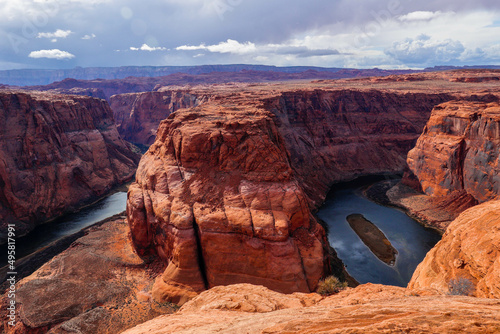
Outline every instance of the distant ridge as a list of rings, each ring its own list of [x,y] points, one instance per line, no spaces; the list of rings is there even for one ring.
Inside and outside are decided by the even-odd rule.
[[[299,73],[309,70],[313,70],[319,72],[335,72],[347,69],[341,68],[328,68],[309,66],[297,66],[283,67],[263,65],[255,65],[235,64],[233,65],[212,65],[190,66],[133,66],[111,67],[90,67],[86,68],[78,67],[71,69],[26,69],[6,70],[0,71],[0,84],[19,86],[46,85],[51,83],[69,78],[81,80],[108,79],[106,80],[121,79],[129,77],[158,77],[178,73],[182,73],[195,75],[216,72],[237,72],[245,70],[256,71],[268,71],[288,73]]]

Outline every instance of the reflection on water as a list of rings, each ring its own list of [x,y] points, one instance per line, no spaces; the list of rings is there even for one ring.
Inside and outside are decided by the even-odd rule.
[[[76,213],[70,214],[49,223],[40,225],[27,235],[16,239],[16,258],[19,259],[30,254],[54,241],[77,232],[84,228],[109,217],[124,211],[126,207],[127,192],[118,192],[92,205],[87,207]],[[1,262],[0,267],[6,265],[7,259],[3,257]]]
[[[319,211],[317,216],[329,225],[329,240],[332,247],[336,250],[339,257],[345,264],[350,275],[361,283],[367,282],[401,286],[406,286],[418,264],[422,261],[428,251],[440,240],[441,236],[436,232],[425,228],[399,210],[379,205],[370,201],[361,195],[358,184],[357,186],[347,187],[330,193],[326,201]],[[395,266],[390,266],[385,264],[376,257],[351,228],[345,218],[352,213],[359,213],[378,227],[383,232],[398,251]]]

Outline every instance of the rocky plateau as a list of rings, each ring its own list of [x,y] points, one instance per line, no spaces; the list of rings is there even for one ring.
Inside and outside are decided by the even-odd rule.
[[[129,188],[126,215],[95,227],[65,251],[18,284],[19,322],[15,328],[3,327],[7,333],[122,333],[201,333],[365,333],[398,332],[421,333],[496,333],[500,331],[500,233],[500,206],[498,201],[499,85],[496,71],[481,70],[409,74],[384,78],[279,83],[198,85],[187,87],[156,87],[155,91],[114,96],[110,101],[122,135],[148,146],[156,138],[140,161],[135,181]],[[386,193],[389,200],[444,233],[442,239],[427,255],[414,274],[407,288],[365,284],[326,298],[315,293],[319,280],[331,274],[342,275],[342,265],[329,245],[324,228],[313,215],[333,185],[365,175],[405,172],[404,180]],[[466,286],[454,296],[456,281]],[[179,311],[172,303],[183,305]]]
[[[112,112],[107,102],[101,99],[77,96],[52,94],[35,92],[2,90],[0,94],[0,162],[0,214],[1,228],[0,241],[6,242],[6,224],[16,224],[16,236],[20,236],[32,230],[36,225],[78,209],[102,197],[115,187],[132,179],[140,156],[132,151],[126,142],[121,139],[114,122]]]

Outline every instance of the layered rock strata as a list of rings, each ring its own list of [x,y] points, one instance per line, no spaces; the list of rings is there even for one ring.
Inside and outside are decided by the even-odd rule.
[[[264,107],[276,115],[278,128],[284,139],[290,158],[292,167],[310,200],[311,208],[316,209],[321,205],[327,193],[334,183],[350,180],[360,176],[388,172],[402,172],[406,165],[405,159],[408,151],[413,148],[427,121],[433,106],[453,98],[450,94],[435,94],[387,92],[376,90],[366,90],[343,89],[341,90],[317,90],[284,92],[278,96],[265,100]]]
[[[464,192],[470,195],[479,202],[484,202],[498,197],[500,192],[500,106],[497,102],[488,103],[461,101],[452,101],[435,107],[430,119],[416,145],[408,154],[408,165],[419,180],[423,190],[426,194],[436,197],[447,196],[455,192]]]
[[[464,212],[455,220],[449,226],[441,241],[429,252],[423,261],[417,268],[409,284],[409,288],[432,288],[444,292],[471,294],[478,297],[489,298],[500,298],[500,201],[490,201],[474,207]]]
[[[2,91],[0,95],[0,127],[2,131],[0,138],[0,220],[3,227],[11,223],[16,223],[16,236],[20,236],[32,229],[35,225],[75,210],[103,196],[114,187],[131,179],[134,175],[139,158],[120,137],[115,126],[111,109],[105,100],[86,97],[15,91],[17,92]]]
[[[377,91],[326,90],[270,93],[231,92],[217,96],[195,108],[179,110],[161,123],[155,141],[140,163],[135,184],[130,188],[127,208],[133,241],[141,256],[159,255],[168,265],[163,277],[157,280],[153,294],[161,300],[167,298],[178,302],[207,288],[234,283],[247,283],[261,284],[280,292],[313,291],[319,279],[329,272],[328,249],[323,230],[310,213],[320,206],[332,184],[366,174],[402,171],[405,166],[405,156],[422,130],[433,105],[452,98],[446,94],[433,95],[385,93]],[[147,105],[156,105],[150,101],[163,98],[158,93],[156,98],[150,97]],[[155,111],[153,107],[141,107]]]
[[[114,113],[114,117],[120,134],[125,140],[135,143],[150,146],[154,141],[156,136],[156,132],[160,122],[178,109],[195,107],[204,101],[209,98],[205,96],[197,96],[189,91],[179,90],[168,90],[166,91],[135,93],[113,95],[110,99],[110,105]]]
[[[158,255],[169,264],[165,272],[156,282],[152,293],[160,300],[167,298],[178,302],[184,293],[171,297],[182,289],[196,293],[215,286],[236,283],[261,284],[280,292],[313,291],[321,277],[328,272],[327,245],[324,231],[311,214],[306,197],[293,173],[283,140],[275,124],[273,114],[260,109],[248,107],[244,110],[225,108],[219,105],[204,104],[200,107],[177,112],[161,123],[156,140],[142,159],[137,172],[136,181],[130,188],[128,196],[127,213],[134,245],[141,256]]]

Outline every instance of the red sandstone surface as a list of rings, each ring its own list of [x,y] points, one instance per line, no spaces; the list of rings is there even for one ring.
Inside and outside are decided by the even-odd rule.
[[[27,333],[69,333],[73,332],[89,334],[117,333],[162,314],[174,311],[175,307],[166,305],[162,306],[151,302],[151,288],[152,280],[158,273],[158,268],[154,265],[147,265],[134,252],[128,237],[129,229],[124,216],[91,227],[86,232],[86,236],[79,239],[68,249],[55,257],[30,276],[16,284],[16,299],[17,315],[15,327],[10,327],[6,316],[8,299],[6,294],[1,301],[1,315],[0,332],[12,334]]]
[[[441,241],[429,252],[424,260],[417,268],[409,284],[409,288],[418,288],[427,287],[442,291],[447,292],[451,281],[461,279],[470,284],[471,288],[470,294],[478,297],[489,298],[500,298],[500,201],[490,201],[466,210],[449,225]]]
[[[144,257],[155,253],[169,264],[163,276],[157,280],[153,292],[156,298],[178,301],[179,296],[172,297],[170,292],[180,287],[197,292],[218,285],[249,282],[264,285],[281,292],[314,291],[320,278],[328,272],[328,253],[324,231],[311,214],[306,196],[294,176],[284,145],[271,113],[249,106],[242,110],[216,105],[203,104],[199,107],[175,113],[161,123],[156,140],[141,160],[134,183],[129,190],[127,212],[133,240],[138,253]]]
[[[434,197],[446,196],[454,192],[464,191],[480,202],[496,198],[500,195],[500,104],[462,101],[452,101],[435,107],[423,133],[415,147],[408,155],[408,165],[419,180],[425,193]]]
[[[314,291],[319,278],[329,273],[329,268],[323,229],[314,221],[311,211],[319,208],[332,184],[368,174],[404,171],[406,155],[424,128],[433,107],[445,101],[460,98],[483,101],[496,98],[481,85],[478,94],[466,93],[461,83],[451,82],[446,74],[421,74],[421,80],[373,82],[369,80],[322,81],[312,84],[236,84],[194,87],[188,92],[179,92],[181,100],[194,96],[203,97],[197,107],[177,110],[161,123],[155,142],[142,159],[136,179],[129,192],[128,218],[135,247],[141,256],[160,256],[169,266],[155,284],[154,295],[158,300],[185,301],[206,288],[233,283],[247,283],[262,284],[278,291]],[[168,114],[172,110],[170,105],[162,110],[154,107],[165,97],[168,102],[174,92],[161,88],[163,95],[146,93],[114,98],[137,107],[131,113],[145,120],[148,114]],[[252,266],[240,266],[250,258]],[[436,86],[433,93],[427,92],[428,88]],[[121,114],[128,109],[124,105]]]
[[[396,287],[370,284],[362,285],[354,289],[349,289],[333,296],[322,298],[315,294],[301,294],[283,295],[258,286],[241,284],[224,287],[218,287],[205,292],[186,304],[175,314],[161,316],[124,332],[124,334],[150,333],[155,334],[178,333],[187,334],[208,333],[307,333],[311,334],[322,333],[494,333],[500,332],[500,305],[498,300],[484,299],[459,296],[432,295],[432,290],[410,290]]]
[[[0,91],[0,127],[2,131],[0,138],[0,205],[0,218],[2,230],[2,241],[4,241],[7,223],[16,223],[16,237],[26,233],[38,224],[79,208],[102,197],[114,187],[131,179],[134,175],[139,158],[120,137],[115,126],[111,109],[106,101],[88,97],[17,91]]]
[[[160,258],[168,268],[161,274],[145,277],[146,266],[124,243],[125,229],[107,228],[114,233],[89,235],[20,284],[22,315],[17,333],[45,332],[50,327],[56,333],[73,330],[85,333],[105,332],[114,333],[146,320],[159,302],[174,301],[185,305],[178,313],[158,318],[132,329],[127,333],[233,333],[238,332],[299,333],[336,332],[369,333],[392,332],[495,333],[500,331],[498,252],[498,202],[490,201],[468,210],[452,223],[441,241],[419,267],[408,289],[368,284],[325,298],[309,293],[286,295],[275,292],[312,291],[320,277],[329,273],[331,260],[322,228],[311,213],[320,205],[331,184],[365,174],[403,170],[406,152],[425,126],[434,106],[449,99],[462,100],[457,109],[494,105],[499,86],[494,81],[458,82],[451,79],[468,73],[449,72],[421,74],[387,80],[346,80],[309,83],[192,87],[189,93],[198,97],[209,91],[211,97],[191,109],[178,109],[160,124],[156,140],[142,159],[136,179],[129,192],[127,214],[134,249],[144,259]],[[489,147],[498,139],[494,114],[481,112],[479,119],[485,120],[471,132],[469,149],[479,158],[493,154]],[[473,191],[465,189],[444,198],[415,194],[440,203],[433,211],[441,214],[446,206],[454,207],[455,214],[469,206]],[[464,277],[474,284],[474,295],[490,299],[445,295],[450,279]],[[437,127],[449,131],[458,129],[463,120],[447,115]],[[149,102],[145,99],[141,103],[152,114],[164,96],[160,94]],[[443,146],[443,161],[453,161],[453,149]],[[488,176],[496,171],[494,162],[480,168]],[[89,277],[88,263],[100,269],[95,277]],[[276,291],[253,285],[218,286],[233,283],[252,283],[269,287]],[[137,94],[128,103],[140,102],[143,94]],[[101,287],[98,294],[88,295],[91,287]],[[162,112],[173,112],[170,101]],[[436,175],[429,173],[425,181],[432,182]],[[66,290],[64,295],[55,294],[61,286]],[[473,76],[488,76],[483,72],[471,72]],[[40,294],[29,294],[38,285]],[[429,150],[419,158],[426,162]],[[149,118],[137,117],[138,125]],[[452,134],[444,139],[453,145]],[[39,304],[47,308],[38,312]]]

